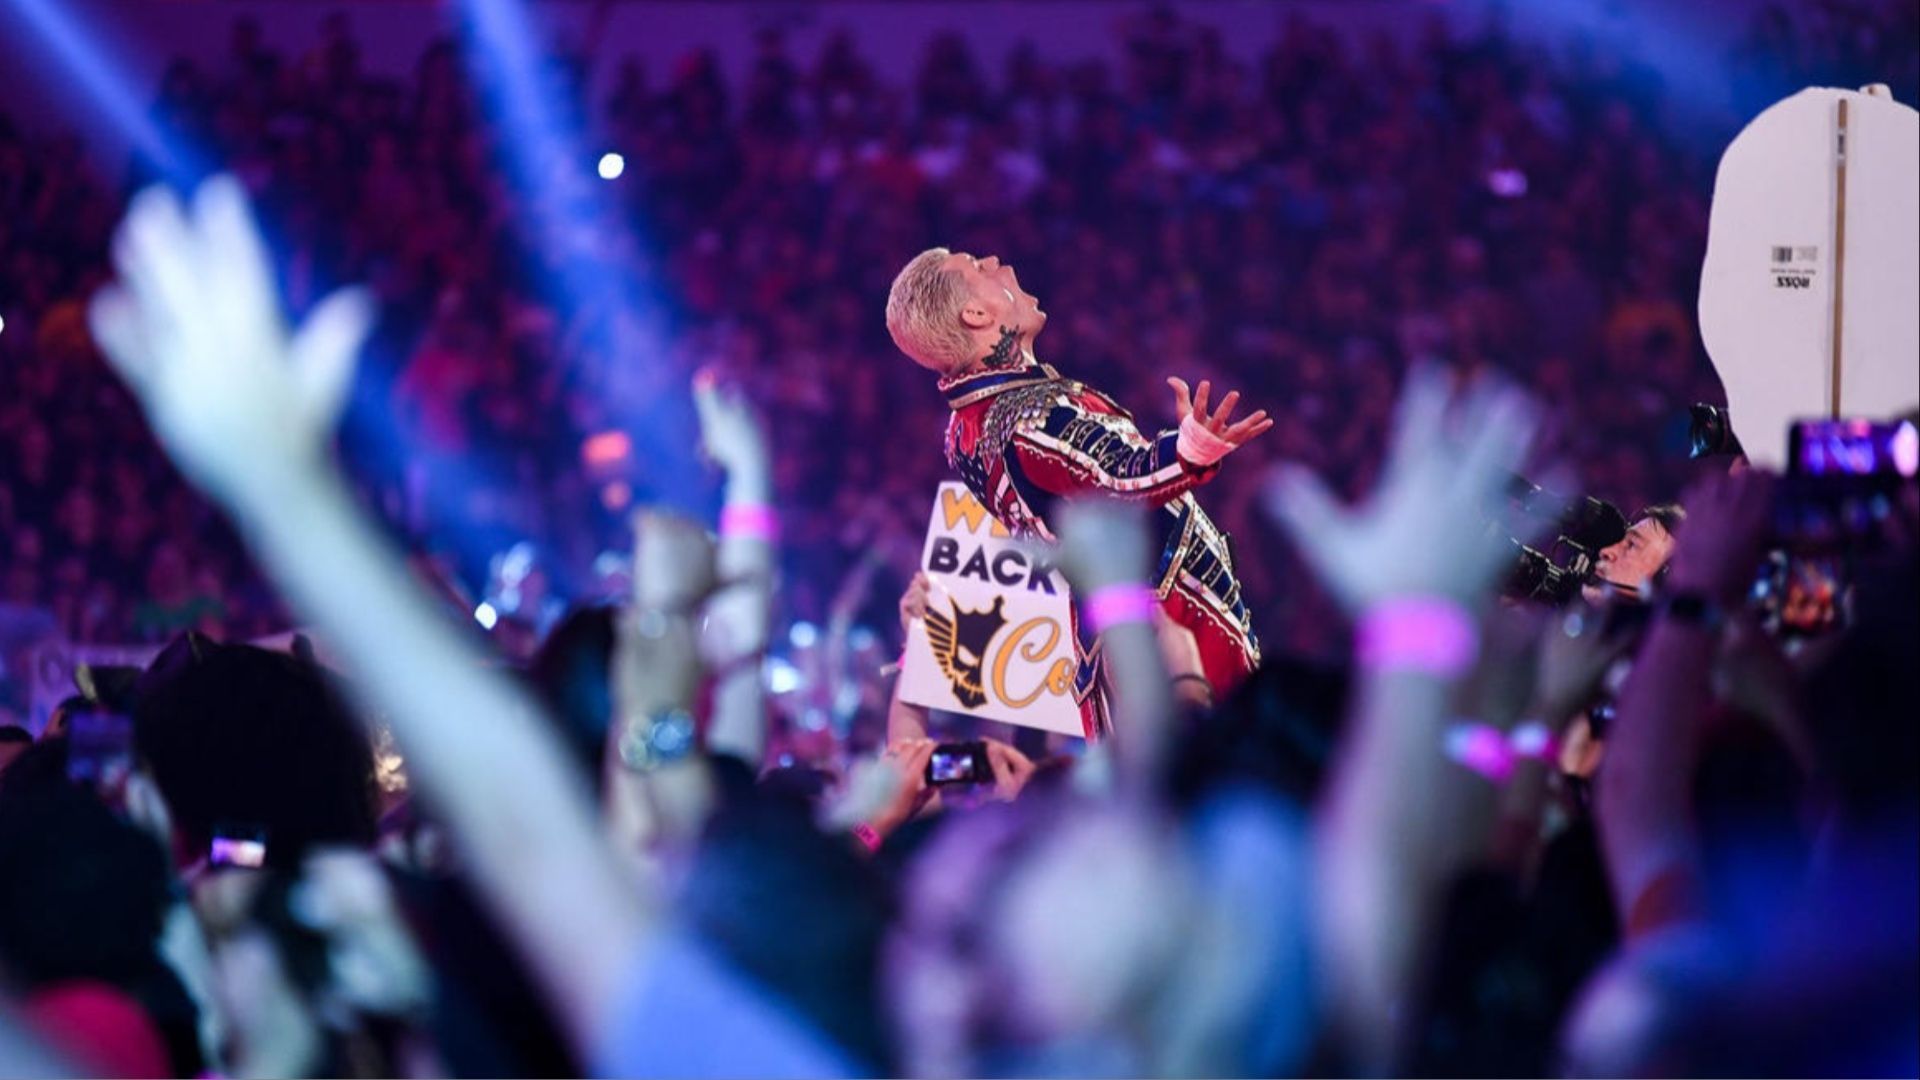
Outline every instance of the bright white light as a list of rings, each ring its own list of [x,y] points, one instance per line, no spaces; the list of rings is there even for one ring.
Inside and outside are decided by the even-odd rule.
[[[623,174],[625,166],[624,158],[620,153],[607,152],[600,157],[597,168],[598,174],[603,180],[614,180]]]
[[[789,639],[792,647],[804,649],[812,647],[818,641],[818,630],[812,623],[800,621],[793,624],[789,633]]]
[[[0,317],[0,332],[4,332],[5,325],[5,321],[3,317]]]
[[[778,695],[792,692],[800,688],[802,681],[801,673],[794,665],[782,659],[770,658],[765,671],[766,687],[768,692]]]
[[[1892,440],[1891,453],[1897,473],[1904,477],[1914,477],[1920,470],[1920,432],[1910,420],[1901,424]]]
[[[498,614],[490,603],[483,602],[475,608],[474,616],[483,628],[489,630],[494,628],[498,620]]]

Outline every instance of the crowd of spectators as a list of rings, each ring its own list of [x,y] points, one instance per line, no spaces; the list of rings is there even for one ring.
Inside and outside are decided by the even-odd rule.
[[[818,621],[858,552],[884,551],[892,585],[907,572],[933,484],[943,476],[940,399],[888,344],[878,317],[887,279],[906,256],[933,242],[1007,257],[1055,316],[1044,356],[1157,423],[1167,411],[1162,376],[1213,377],[1275,412],[1281,427],[1207,494],[1217,518],[1249,547],[1271,548],[1272,532],[1249,511],[1269,460],[1327,468],[1351,491],[1369,477],[1392,383],[1412,358],[1513,373],[1551,405],[1585,489],[1631,509],[1675,493],[1681,409],[1719,394],[1690,319],[1716,145],[1668,135],[1659,81],[1626,57],[1578,40],[1554,47],[1435,21],[1419,33],[1368,41],[1292,16],[1255,66],[1229,57],[1217,31],[1161,9],[1122,21],[1123,62],[1056,66],[1031,44],[1003,59],[973,56],[960,37],[935,38],[913,87],[883,86],[845,35],[804,59],[769,32],[743,85],[727,86],[710,55],[693,53],[669,73],[620,65],[604,101],[582,100],[587,71],[613,60],[580,52],[551,79],[595,149],[539,164],[557,192],[578,192],[602,147],[624,154],[626,173],[580,206],[542,217],[516,186],[506,143],[452,40],[432,47],[402,79],[366,72],[346,18],[330,15],[309,52],[279,55],[243,20],[220,62],[169,67],[154,110],[165,131],[233,168],[261,201],[296,309],[334,282],[369,282],[384,306],[382,345],[344,439],[364,488],[475,597],[485,593],[490,560],[524,539],[561,597],[586,598],[628,502],[682,494],[699,475],[670,401],[695,365],[719,361],[750,384],[773,416],[789,535],[788,615]],[[240,638],[283,629],[285,618],[216,519],[160,463],[127,399],[106,379],[78,312],[105,267],[105,232],[124,192],[88,168],[75,140],[32,138],[0,125],[0,290],[9,327],[0,337],[0,477],[5,604],[43,611],[73,641],[155,641],[190,625]],[[1740,67],[1758,100],[1808,79],[1913,82],[1909,9],[1868,20],[1852,5],[1821,5],[1818,14],[1775,12],[1757,26]],[[1282,650],[1331,651],[1327,605],[1287,557],[1248,559],[1245,582],[1262,636]],[[551,286],[571,258],[621,289],[562,298]],[[630,432],[635,453],[594,463],[582,443],[606,431]],[[864,621],[884,628],[882,594]]]
[[[1891,487],[1878,535],[1849,549],[1833,626],[1808,640],[1777,640],[1747,606],[1782,497],[1767,472],[1682,459],[1684,405],[1716,394],[1689,317],[1713,153],[1672,139],[1650,74],[1578,43],[1552,52],[1493,31],[1362,42],[1295,18],[1256,71],[1232,62],[1208,28],[1159,10],[1123,22],[1125,64],[1057,70],[1026,49],[990,78],[956,37],[936,41],[909,96],[882,87],[842,37],[806,71],[771,34],[741,88],[696,54],[657,88],[629,65],[601,110],[578,97],[587,53],[547,72],[580,127],[626,155],[620,178],[548,146],[527,160],[493,124],[453,45],[435,46],[404,85],[362,71],[346,21],[330,17],[310,54],[274,56],[242,22],[219,69],[173,68],[155,116],[228,172],[181,201],[157,188],[129,201],[83,168],[77,148],[0,131],[1,635],[166,643],[149,663],[89,667],[42,732],[0,725],[0,1075],[1912,1075],[1920,1066],[1916,559],[1920,487]],[[1200,494],[1234,535],[1268,660],[1232,697],[1188,696],[1199,649],[1145,595],[1157,555],[1137,514],[1107,503],[1060,510],[1058,560],[1101,635],[1112,728],[1101,741],[1009,739],[907,703],[879,678],[888,640],[927,613],[913,562],[940,460],[943,401],[889,343],[879,316],[893,271],[930,242],[1007,256],[1053,314],[1039,353],[1157,421],[1166,374],[1235,386],[1279,420]],[[1494,602],[1513,553],[1485,524],[1520,469],[1565,476],[1629,508],[1686,494],[1636,523],[1650,592],[1549,611]],[[1832,3],[1814,23],[1838,43],[1758,29],[1740,63],[1755,96],[1777,78],[1913,82],[1912,12],[1875,23]],[[876,677],[851,689],[879,747],[809,746],[762,654],[811,637],[838,658],[775,657],[842,707],[831,666],[853,653]],[[938,741],[980,735],[975,782],[938,783]],[[244,642],[293,625],[312,632],[269,648]]]

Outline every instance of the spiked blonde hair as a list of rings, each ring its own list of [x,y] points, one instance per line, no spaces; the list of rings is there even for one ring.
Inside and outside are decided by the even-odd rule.
[[[891,286],[886,309],[886,325],[894,343],[915,362],[942,375],[957,371],[975,359],[973,338],[959,320],[959,313],[969,296],[959,276],[944,269],[944,262],[952,253],[942,246],[922,251],[899,272]]]

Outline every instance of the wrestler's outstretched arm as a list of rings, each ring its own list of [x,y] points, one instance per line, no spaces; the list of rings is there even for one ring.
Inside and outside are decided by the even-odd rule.
[[[1230,392],[1209,412],[1210,383],[1203,380],[1191,394],[1185,381],[1173,377],[1167,381],[1174,391],[1179,427],[1158,434],[1143,445],[1124,439],[1082,409],[1070,404],[1057,405],[1041,421],[1018,428],[1008,446],[1009,461],[1027,482],[1055,496],[1100,495],[1161,506],[1213,477],[1224,457],[1274,425],[1263,409],[1235,422],[1231,417],[1240,399],[1237,391]]]

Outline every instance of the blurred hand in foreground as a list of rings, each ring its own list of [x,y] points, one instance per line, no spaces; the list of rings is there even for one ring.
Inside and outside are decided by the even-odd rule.
[[[1540,422],[1535,407],[1520,390],[1484,377],[1459,390],[1449,389],[1445,372],[1417,367],[1407,377],[1380,482],[1364,505],[1344,509],[1320,478],[1299,467],[1283,467],[1268,495],[1268,509],[1287,529],[1307,562],[1351,612],[1395,596],[1434,596],[1465,602],[1480,598],[1512,560],[1511,547],[1490,539],[1489,513],[1500,506],[1503,489],[1532,446]]]
[[[931,739],[918,738],[899,741],[889,746],[881,761],[896,772],[898,781],[894,799],[881,813],[868,823],[880,837],[886,837],[929,806],[936,793],[926,776],[928,764],[938,743]]]
[[[349,392],[357,356],[372,326],[375,309],[360,289],[340,289],[319,302],[296,330],[286,324],[269,258],[237,180],[223,174],[201,184],[189,207],[163,186],[150,187],[137,195],[113,241],[112,256],[119,279],[95,295],[89,313],[93,334],[115,370],[139,398],[155,432],[177,462],[202,487],[222,499],[269,499],[280,481],[323,463],[331,433]]]
[[[997,739],[985,737],[980,740],[984,743],[993,779],[993,798],[1003,801],[1012,801],[1017,798],[1035,771],[1036,765],[1025,754],[1012,745]]]
[[[770,478],[770,462],[766,432],[762,423],[738,388],[724,385],[715,369],[705,367],[695,375],[693,393],[704,452],[733,479],[747,479],[763,484]]]
[[[913,622],[924,618],[929,605],[931,590],[931,580],[924,571],[918,571],[914,575],[899,600],[898,609],[903,635],[909,633]]]
[[[1087,499],[1068,503],[1059,512],[1057,561],[1075,588],[1082,591],[1084,599],[1098,589],[1111,585],[1145,583],[1154,569],[1152,546],[1140,508],[1112,499]]]

